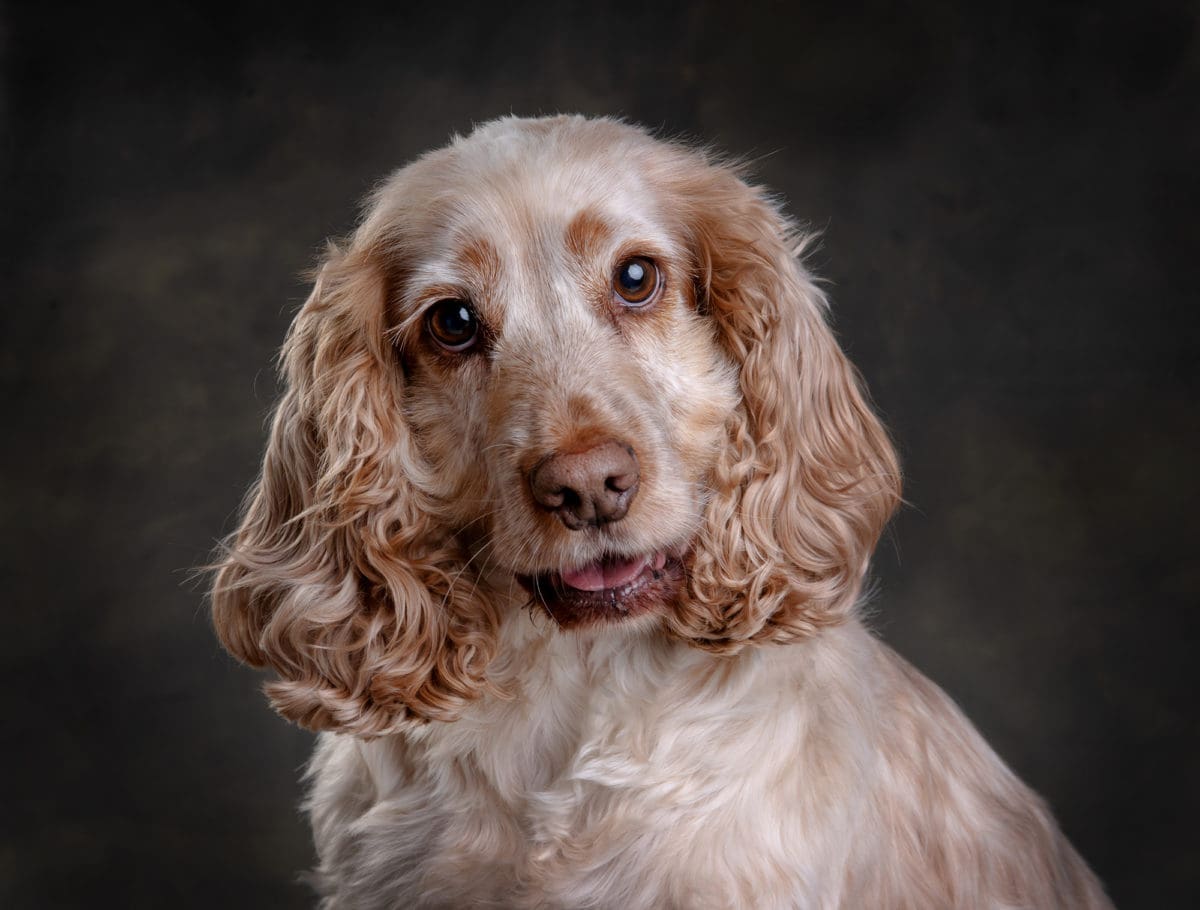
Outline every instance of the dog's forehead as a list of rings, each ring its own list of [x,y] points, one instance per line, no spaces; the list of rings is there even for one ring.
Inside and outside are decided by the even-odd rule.
[[[462,273],[485,260],[495,266],[493,278],[520,285],[563,272],[571,258],[594,267],[605,263],[618,251],[631,254],[630,246],[645,245],[663,254],[673,254],[679,242],[663,217],[667,204],[661,188],[646,168],[646,136],[628,130],[587,144],[572,144],[553,133],[543,134],[519,128],[493,135],[474,136],[452,147],[433,172],[423,175],[428,202],[415,206],[413,212],[423,223],[417,232],[422,240],[411,276],[421,284],[451,283],[473,277]]]
[[[630,167],[588,167],[578,162],[531,161],[525,168],[504,174],[485,173],[457,189],[437,247],[441,256],[454,258],[464,247],[490,243],[507,269],[555,258],[577,246],[577,229],[583,221],[601,227],[610,247],[637,237],[666,244],[670,239],[662,224],[659,198],[640,173]],[[608,252],[601,248],[592,248],[591,253]]]

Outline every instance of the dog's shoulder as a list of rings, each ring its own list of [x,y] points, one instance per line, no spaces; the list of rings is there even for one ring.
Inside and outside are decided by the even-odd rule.
[[[1041,801],[1012,774],[942,691],[857,623],[848,623],[798,645],[748,649],[741,658],[716,658],[652,638],[540,644],[517,663],[508,697],[485,701],[455,724],[434,724],[370,742],[343,736],[325,736],[313,761],[310,808],[327,891],[353,894],[353,906],[393,906],[400,897],[420,906],[454,906],[483,899],[509,906],[715,907],[874,906],[1106,906],[1098,885],[1058,830]]]

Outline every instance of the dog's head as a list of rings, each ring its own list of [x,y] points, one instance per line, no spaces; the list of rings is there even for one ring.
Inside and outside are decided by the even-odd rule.
[[[892,448],[825,322],[825,299],[796,258],[800,238],[762,192],[701,152],[613,121],[564,118],[496,121],[397,172],[373,195],[363,222],[344,248],[331,249],[284,345],[287,391],[278,406],[260,479],[222,562],[212,593],[217,632],[235,656],[280,674],[268,688],[277,710],[306,726],[372,736],[414,719],[451,720],[485,688],[504,613],[531,604],[564,629],[634,627],[728,654],[755,642],[790,642],[847,617],[854,605],[871,551],[898,498],[898,469]]]

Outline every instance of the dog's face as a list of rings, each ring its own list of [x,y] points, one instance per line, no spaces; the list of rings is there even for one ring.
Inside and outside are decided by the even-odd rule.
[[[348,248],[331,252],[284,348],[289,391],[279,406],[262,476],[213,592],[218,631],[236,655],[280,672],[272,697],[282,713],[310,726],[378,734],[409,717],[450,719],[488,685],[487,669],[505,613],[529,602],[565,629],[631,624],[726,653],[755,641],[788,641],[847,615],[872,547],[898,496],[894,455],[823,320],[824,300],[794,259],[792,234],[771,205],[727,168],[617,122],[558,119],[498,121],[406,167],[382,186]]]
[[[563,627],[622,621],[670,609],[683,580],[684,562],[707,500],[707,483],[738,400],[736,369],[719,344],[713,323],[698,311],[696,265],[667,193],[650,179],[622,129],[609,129],[563,154],[561,148],[516,125],[506,124],[442,154],[434,199],[412,198],[402,177],[396,187],[413,211],[400,220],[409,239],[400,243],[389,316],[405,384],[402,406],[426,462],[436,468],[441,517],[458,532],[486,583],[498,586],[515,577]]]

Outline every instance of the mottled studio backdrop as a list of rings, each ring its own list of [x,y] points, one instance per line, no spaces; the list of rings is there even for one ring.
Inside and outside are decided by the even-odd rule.
[[[304,907],[312,902],[295,877],[312,859],[297,779],[312,737],[274,717],[257,690],[261,678],[228,660],[211,635],[202,588],[188,578],[232,520],[259,457],[275,385],[271,360],[306,289],[300,278],[325,237],[351,228],[358,198],[384,173],[478,121],[509,112],[613,113],[758,157],[757,173],[825,237],[814,264],[829,281],[839,336],[863,372],[904,456],[908,503],[876,557],[878,629],[959,701],[1006,760],[1044,795],[1123,908],[1194,908],[1198,889],[1197,522],[1200,47],[1195,3],[1009,4],[693,4],[514,4],[395,4],[367,13],[336,3],[243,7],[27,3],[0,6],[0,209],[3,563],[0,640],[0,903],[3,907]]]

